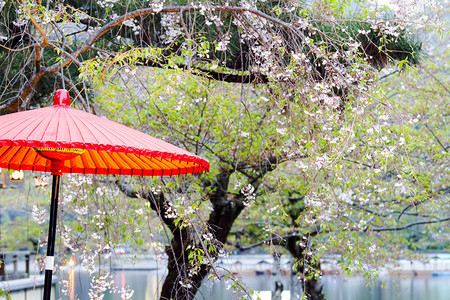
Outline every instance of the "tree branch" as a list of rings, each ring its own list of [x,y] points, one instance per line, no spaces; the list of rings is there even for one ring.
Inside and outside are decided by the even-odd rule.
[[[449,147],[445,147],[437,137],[434,132],[430,129],[428,125],[424,123],[424,126],[428,129],[439,144],[445,152],[447,152],[447,148]]]
[[[142,198],[146,200],[150,203],[151,208],[157,213],[162,221],[168,226],[172,233],[176,230],[176,226],[174,222],[174,219],[168,217],[167,212],[168,204],[162,192],[156,193],[151,192],[137,191],[131,188],[123,183],[119,179],[115,183],[121,191],[127,196],[131,198]]]
[[[25,108],[29,102],[30,95],[34,90],[36,86],[44,76],[57,72],[61,68],[67,67],[71,63],[76,61],[80,55],[87,51],[99,39],[108,32],[125,21],[141,16],[159,13],[194,12],[204,10],[204,7],[196,6],[170,6],[161,8],[146,8],[127,13],[109,22],[96,31],[77,49],[72,54],[64,53],[66,58],[63,62],[59,62],[45,68],[43,67],[32,75],[28,81],[19,91],[17,97],[13,98],[3,105],[0,106],[0,111],[3,110],[7,113],[11,113]],[[205,8],[210,11],[223,12],[235,12],[242,13],[247,12],[258,16],[278,25],[286,28],[305,38],[303,34],[291,25],[278,19],[256,10],[239,7],[217,6]],[[216,74],[211,70],[211,77],[223,78],[228,77],[228,80],[238,80],[233,76],[230,77],[222,75]],[[240,83],[244,79],[250,82],[253,77],[250,76],[246,79],[242,77]],[[44,38],[44,45],[49,44]]]
[[[275,245],[284,246],[286,242],[286,239],[292,237],[296,237],[303,236],[298,233],[292,233],[287,235],[281,236],[274,236],[255,243],[249,245],[243,246],[239,243],[234,244],[235,247],[241,251],[246,251],[264,244],[266,244],[270,243]]]
[[[406,229],[410,227],[418,225],[429,224],[445,222],[450,221],[450,217],[446,218],[433,220],[427,220],[414,222],[407,224],[403,226],[391,227],[373,227],[369,230],[376,232],[389,231],[397,231]]]
[[[399,220],[403,214],[409,215],[413,215],[406,213],[406,211],[413,207],[416,207],[421,204],[431,199],[447,193],[450,191],[450,187],[446,187],[440,189],[435,192],[429,192],[428,197],[419,201],[414,202],[406,206],[400,211],[393,210],[384,213],[375,211],[368,208],[362,205],[353,205],[355,208],[360,209],[373,215],[381,217],[386,217],[394,213],[398,213],[399,214],[397,218]],[[379,202],[384,202],[401,203],[396,199],[392,199],[390,200],[383,200]],[[407,199],[417,196],[417,194],[410,194],[404,197]],[[361,231],[366,231],[371,224],[367,224],[365,228]],[[413,214],[419,216],[427,217],[425,215]]]
[[[434,79],[446,90],[449,95],[450,93],[450,91],[447,86],[443,83],[436,77],[430,72],[425,68],[422,69],[427,73]]]
[[[224,73],[206,69],[199,67],[195,67],[195,70],[202,76],[208,77],[215,80],[220,81],[231,83],[242,83],[246,84],[251,83],[268,83],[269,79],[266,74],[259,73],[241,74]],[[174,69],[176,65],[176,67],[183,70],[188,70],[192,68],[192,67],[181,64],[167,65],[163,63],[165,62],[160,62],[148,59],[141,63],[143,66],[159,68],[165,68]]]
[[[58,71],[58,75],[62,77],[65,82],[69,87],[69,90],[73,90],[74,91],[76,95],[74,100],[79,99],[85,111],[89,111],[89,107],[86,100],[84,98],[81,94],[81,93],[71,79],[64,75],[63,73],[59,72]]]

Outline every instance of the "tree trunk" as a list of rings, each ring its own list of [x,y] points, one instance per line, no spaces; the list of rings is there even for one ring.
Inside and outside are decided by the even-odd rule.
[[[192,299],[194,295],[190,290],[191,285],[187,284],[189,264],[186,248],[189,243],[190,237],[186,228],[180,229],[176,228],[173,232],[174,235],[171,241],[171,246],[165,251],[168,255],[168,274],[163,284],[160,298],[161,300],[180,299]]]
[[[290,253],[293,257],[294,262],[299,262],[296,270],[292,270],[291,272],[297,272],[295,274],[301,278],[301,286],[306,295],[308,300],[324,300],[323,287],[321,277],[317,278],[309,278],[312,274],[313,269],[320,273],[321,268],[320,263],[313,261],[311,256],[306,254],[306,246],[300,246],[304,243],[300,243],[300,239],[298,236],[294,236],[287,239],[285,247]],[[298,293],[302,294],[302,291],[297,291]],[[293,292],[291,288],[291,293]]]
[[[301,296],[303,292],[302,283],[298,276],[297,272],[293,271],[294,265],[294,261],[291,261],[290,283],[290,300],[296,300],[301,299]]]
[[[161,293],[160,300],[188,300],[193,299],[201,285],[203,280],[213,268],[211,263],[216,261],[220,251],[225,243],[234,222],[244,208],[242,195],[238,195],[228,198],[227,190],[229,181],[229,177],[233,172],[230,170],[223,170],[217,177],[212,186],[212,192],[208,195],[209,199],[213,205],[213,209],[207,222],[209,231],[219,243],[217,243],[215,251],[208,251],[212,249],[203,249],[202,245],[193,243],[195,239],[191,236],[189,227],[177,228],[171,228],[173,235],[170,247],[165,251],[168,255],[168,274],[163,284]],[[191,265],[188,258],[190,251],[195,251],[201,249],[209,253],[209,258],[213,261],[209,261],[199,266]]]
[[[320,277],[316,279],[303,279],[303,285],[305,292],[306,295],[309,300],[324,300],[325,298],[324,294],[323,293],[323,289],[322,278]]]
[[[189,262],[189,251],[194,251],[197,249],[187,249],[187,245],[194,245],[187,229],[184,228],[177,231],[171,241],[171,245],[166,251],[168,255],[168,274],[163,284],[161,293],[160,300],[186,300],[193,299],[198,290],[201,286],[203,280],[208,274],[211,268],[211,264],[202,264],[194,273],[195,266]],[[212,258],[215,260],[217,255]]]

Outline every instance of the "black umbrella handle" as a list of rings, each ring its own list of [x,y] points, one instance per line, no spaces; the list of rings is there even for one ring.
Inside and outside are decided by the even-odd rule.
[[[48,235],[47,252],[47,256],[45,262],[45,274],[44,289],[44,293],[43,300],[50,300],[52,281],[52,275],[54,264],[54,252],[55,244],[56,228],[57,220],[58,204],[58,200],[60,184],[60,175],[53,175],[51,200],[50,213],[49,228]]]

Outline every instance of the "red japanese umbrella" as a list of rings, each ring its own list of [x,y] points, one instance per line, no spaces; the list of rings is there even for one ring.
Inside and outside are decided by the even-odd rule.
[[[44,288],[44,299],[50,299],[52,274],[54,263],[54,249],[60,176],[64,173],[103,174],[153,176],[168,176],[191,173],[197,173],[209,170],[209,162],[189,152],[168,143],[104,118],[70,107],[70,99],[67,90],[59,90],[55,93],[53,106],[0,116],[0,168],[49,172],[53,175],[48,241]]]

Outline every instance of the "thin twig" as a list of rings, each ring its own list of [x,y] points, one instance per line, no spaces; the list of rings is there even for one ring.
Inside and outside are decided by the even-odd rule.
[[[450,221],[450,217],[447,217],[449,218],[430,220],[427,220],[414,222],[407,224],[403,226],[391,227],[373,227],[369,230],[372,231],[376,232],[389,231],[397,231],[406,229],[413,226],[420,225],[428,224],[439,223]]]
[[[434,79],[446,90],[449,95],[450,93],[450,91],[447,86],[443,83],[436,77],[430,72],[427,69],[423,68],[423,70],[427,73]]]
[[[428,125],[424,123],[424,126],[428,129],[439,144],[443,149],[446,153],[447,152],[447,148],[449,147],[445,147],[441,142],[437,136],[435,134],[429,127]]]

